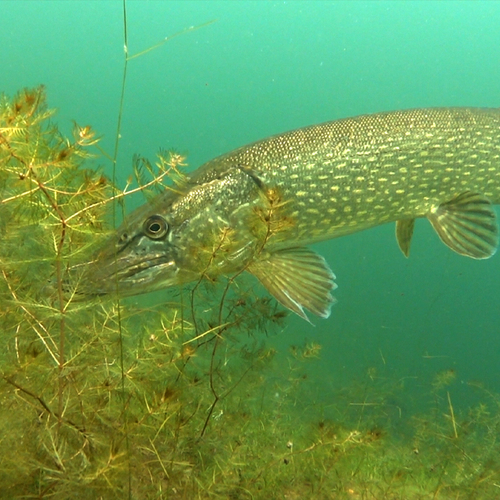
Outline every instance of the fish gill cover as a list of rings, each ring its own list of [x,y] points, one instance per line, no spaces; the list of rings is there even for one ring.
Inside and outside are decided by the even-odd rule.
[[[178,181],[187,162],[176,152],[161,152],[156,164],[138,158],[134,185],[120,189],[100,171],[89,167],[89,159],[101,154],[96,130],[74,123],[72,136],[66,138],[57,128],[43,88],[21,90],[16,96],[1,96],[0,112],[0,498],[142,498],[340,499],[497,498],[500,487],[499,456],[500,398],[476,385],[481,401],[463,412],[454,409],[452,388],[457,378],[454,370],[439,371],[428,388],[430,410],[410,416],[404,411],[406,380],[388,378],[372,369],[333,394],[334,411],[327,411],[308,397],[313,389],[305,368],[320,355],[320,346],[313,343],[292,347],[283,360],[267,343],[267,336],[281,332],[287,315],[269,298],[254,294],[251,285],[238,277],[212,283],[204,279],[156,306],[113,298],[76,301],[65,279],[66,271],[85,260],[111,229],[112,213],[129,193]]]

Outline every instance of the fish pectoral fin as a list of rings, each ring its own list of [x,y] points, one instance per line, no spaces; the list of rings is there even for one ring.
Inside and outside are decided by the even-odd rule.
[[[495,253],[499,243],[499,233],[496,215],[492,205],[488,199],[482,195],[468,191],[461,194],[433,209],[427,217],[442,241],[450,248],[459,254],[477,259],[489,258]]]
[[[255,276],[275,299],[284,306],[310,322],[304,311],[304,308],[316,315],[325,318],[329,318],[331,306],[335,301],[330,292],[338,287],[334,282],[335,276],[329,267],[324,258],[312,251],[305,248],[295,248],[275,252],[263,259],[255,261],[249,266],[248,271]]]
[[[409,256],[411,240],[413,235],[414,228],[415,222],[415,218],[411,219],[398,220],[396,223],[396,236],[398,245],[405,257]]]

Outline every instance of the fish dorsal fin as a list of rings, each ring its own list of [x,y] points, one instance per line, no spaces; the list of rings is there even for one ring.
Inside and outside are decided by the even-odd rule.
[[[449,247],[459,254],[478,259],[490,258],[496,251],[499,241],[499,231],[495,212],[489,200],[483,195],[467,191],[440,205],[431,211],[428,218],[442,241]]]
[[[396,223],[396,236],[398,245],[405,257],[409,257],[410,246],[415,224],[415,218],[409,219],[398,220]]]
[[[266,289],[284,306],[308,321],[304,308],[316,315],[325,318],[329,318],[331,306],[335,301],[329,292],[338,287],[334,282],[335,277],[323,257],[305,248],[293,248],[269,254],[266,258],[254,262],[248,267],[249,272],[256,276]]]

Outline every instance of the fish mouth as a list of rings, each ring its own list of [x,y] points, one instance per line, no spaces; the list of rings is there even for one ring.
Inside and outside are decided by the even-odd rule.
[[[79,264],[70,268],[64,281],[63,286],[65,296],[71,296],[73,300],[84,300],[92,297],[110,295],[128,296],[140,294],[171,286],[178,282],[179,269],[174,260],[165,255],[149,256],[131,259],[127,258],[118,258],[103,262],[99,260]]]

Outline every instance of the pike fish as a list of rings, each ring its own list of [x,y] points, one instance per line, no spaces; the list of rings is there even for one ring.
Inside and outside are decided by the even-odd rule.
[[[495,252],[499,241],[498,225],[493,205],[500,203],[500,109],[466,108],[429,108],[371,114],[314,125],[271,137],[240,148],[207,162],[179,183],[130,214],[116,232],[95,255],[87,267],[82,280],[83,293],[102,295],[117,291],[121,295],[133,295],[207,278],[214,281],[222,275],[231,277],[247,270],[283,305],[307,320],[306,310],[325,319],[330,313],[335,277],[324,259],[305,245],[345,235],[394,221],[397,242],[404,255],[408,256],[416,218],[427,218],[443,242],[456,253],[476,259],[490,258]]]

